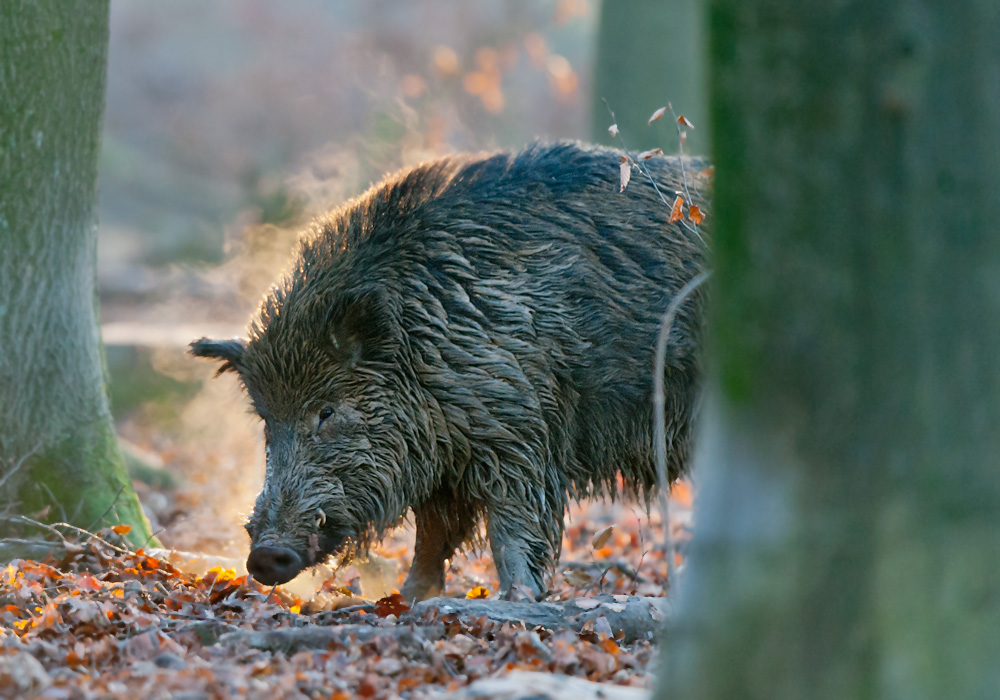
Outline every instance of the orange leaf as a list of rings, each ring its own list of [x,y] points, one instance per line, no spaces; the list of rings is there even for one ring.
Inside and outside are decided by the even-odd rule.
[[[111,530],[117,534],[122,535],[128,534],[132,529],[131,525],[123,524],[111,526]]]
[[[401,693],[412,690],[424,684],[424,682],[421,678],[406,677],[399,680],[397,688],[397,692]]]
[[[673,223],[682,219],[683,219],[683,207],[684,201],[682,197],[678,195],[673,203],[669,219],[669,223]]]
[[[198,581],[203,585],[213,586],[218,583],[225,583],[233,580],[237,577],[235,571],[231,569],[226,569],[220,566],[216,566],[206,571],[205,575]]]
[[[92,592],[101,591],[101,584],[94,576],[88,573],[81,573],[77,580],[77,586],[81,591]]]
[[[621,156],[620,173],[620,192],[623,192],[629,182],[631,174],[631,164],[626,156]]]
[[[477,586],[467,592],[466,597],[468,599],[484,599],[488,598],[491,592],[488,588],[481,586]]]
[[[646,160],[655,156],[664,154],[661,148],[655,148],[642,152],[636,157],[640,160]]]
[[[648,125],[662,118],[666,111],[667,107],[661,107],[654,112],[651,116],[648,121]]]
[[[693,504],[693,497],[690,482],[682,480],[674,482],[670,489],[670,500],[675,502],[683,507],[690,508]],[[693,206],[691,208],[692,212],[697,208]],[[690,219],[694,220],[693,212]]]
[[[677,118],[677,123],[682,126],[684,126],[693,129],[695,128],[693,124],[682,114]]]
[[[697,225],[699,225],[704,221],[704,216],[697,205],[691,205],[689,208],[689,219]]]
[[[63,618],[55,601],[48,603],[39,616],[32,621],[32,627],[36,626],[43,630],[51,629],[54,626],[63,623]]]
[[[396,615],[397,617],[402,613],[410,609],[410,606],[400,593],[394,591],[394,593],[379,600],[374,605],[376,614],[380,617],[386,617],[389,615]]]

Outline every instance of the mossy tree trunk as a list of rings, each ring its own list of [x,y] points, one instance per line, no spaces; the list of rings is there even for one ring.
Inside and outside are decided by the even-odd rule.
[[[612,124],[603,97],[614,111],[621,134],[630,149],[639,150],[660,147],[667,152],[676,152],[678,144],[673,125],[667,119],[650,126],[646,123],[654,111],[670,102],[677,112],[688,118],[697,128],[688,130],[684,153],[704,156],[708,151],[709,134],[706,103],[704,33],[705,0],[602,0],[599,18],[591,118],[591,137],[595,142],[609,144],[611,139],[606,129]]]
[[[95,528],[107,523],[131,524],[133,542],[141,544],[149,538],[149,528],[125,471],[114,433],[106,392],[106,373],[98,326],[96,286],[96,216],[97,170],[105,89],[109,7],[107,0],[4,0],[0,5],[0,461],[0,512],[28,515],[47,512],[48,520],[64,519],[80,527]],[[0,522],[0,532],[11,532],[10,519]]]
[[[660,698],[994,699],[1000,692],[1000,75],[1000,4],[975,0],[947,3],[712,0],[710,81],[716,168],[714,265],[708,393],[696,468],[703,479],[695,542],[681,591],[680,614],[668,634]]]

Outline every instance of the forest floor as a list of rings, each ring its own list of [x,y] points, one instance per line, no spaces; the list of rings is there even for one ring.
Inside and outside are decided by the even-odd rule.
[[[571,684],[566,675],[601,683],[599,698],[651,686],[656,654],[653,630],[659,628],[665,606],[650,601],[665,594],[667,571],[659,507],[602,501],[574,505],[568,514],[561,561],[547,581],[549,591],[542,604],[498,601],[496,576],[489,550],[458,553],[450,563],[444,599],[411,608],[397,593],[412,556],[413,528],[398,528],[374,548],[370,561],[320,567],[274,590],[250,579],[242,568],[248,543],[241,526],[260,482],[260,429],[241,416],[231,428],[217,417],[219,396],[191,400],[176,434],[125,420],[118,429],[145,461],[164,466],[169,479],[136,481],[136,488],[164,547],[128,552],[121,533],[107,529],[91,535],[58,528],[66,542],[46,562],[17,560],[0,569],[0,697],[80,699],[99,698],[398,698],[567,696],[583,700],[591,690]],[[692,488],[683,481],[675,486],[670,502],[670,528],[679,568],[692,529]],[[558,674],[557,694],[544,693],[524,671]],[[510,678],[519,693],[504,695],[482,683]]]

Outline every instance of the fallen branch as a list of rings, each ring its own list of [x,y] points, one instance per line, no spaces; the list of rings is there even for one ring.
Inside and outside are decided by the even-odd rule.
[[[269,651],[279,651],[289,654],[302,649],[326,649],[332,646],[348,647],[382,638],[390,638],[398,642],[401,647],[423,652],[425,643],[435,641],[444,637],[444,624],[437,624],[415,627],[402,625],[387,627],[377,627],[369,625],[344,625],[322,626],[309,624],[298,628],[285,628],[262,631],[237,631],[224,634],[219,637],[219,643],[231,648],[250,648]]]
[[[522,624],[529,628],[569,629],[578,632],[588,629],[617,637],[621,635],[624,642],[653,639],[667,611],[667,600],[663,598],[607,596],[582,598],[562,603],[541,603],[436,598],[418,603],[401,622],[411,621],[417,624],[402,624],[386,627],[352,624],[322,625],[307,621],[304,626],[261,631],[243,630],[225,633],[218,638],[218,643],[231,647],[242,647],[290,653],[303,649],[325,649],[332,645],[346,647],[382,638],[393,639],[402,646],[422,651],[425,643],[442,639],[445,633],[443,623],[419,621],[452,614],[471,620],[483,618],[498,624],[509,623]]]
[[[65,552],[63,546],[56,543],[40,539],[5,538],[0,541],[0,563],[6,563],[16,559],[27,559],[42,561],[51,553],[57,554],[57,558]]]
[[[410,614],[424,618],[436,612],[439,616],[454,613],[463,618],[477,619],[484,616],[494,623],[521,623],[530,628],[539,626],[551,629],[570,629],[579,633],[590,623],[598,632],[605,631],[616,637],[621,634],[625,642],[653,639],[667,614],[667,598],[604,595],[598,597],[577,599],[565,602],[524,603],[495,600],[476,600],[445,598],[433,598],[416,604]],[[607,628],[598,630],[597,626],[601,617],[606,618]]]

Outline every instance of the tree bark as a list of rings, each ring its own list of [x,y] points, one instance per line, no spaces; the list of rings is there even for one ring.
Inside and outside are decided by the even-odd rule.
[[[677,112],[688,118],[697,128],[688,131],[684,148],[685,154],[702,155],[709,153],[709,133],[705,80],[704,37],[704,0],[604,0],[601,4],[597,42],[591,117],[591,138],[597,143],[609,143],[610,137],[607,130],[611,122],[603,97],[614,111],[621,134],[629,148],[638,151],[661,146],[667,153],[677,151],[677,135],[668,119],[650,126],[646,123],[655,110],[671,102]]]
[[[64,520],[87,529],[118,521],[132,525],[131,540],[141,545],[151,534],[126,473],[115,438],[106,392],[106,372],[98,327],[96,285],[96,183],[105,87],[109,10],[107,0],[72,2],[11,0],[0,3],[0,301],[0,505],[25,515],[46,512],[48,520]]]
[[[675,623],[669,632],[660,698],[993,698],[1000,688],[1000,284],[1000,11],[996,3],[966,0],[949,3],[713,0],[710,19],[712,112],[716,163],[714,267],[708,393],[696,469],[702,480],[698,525]]]

